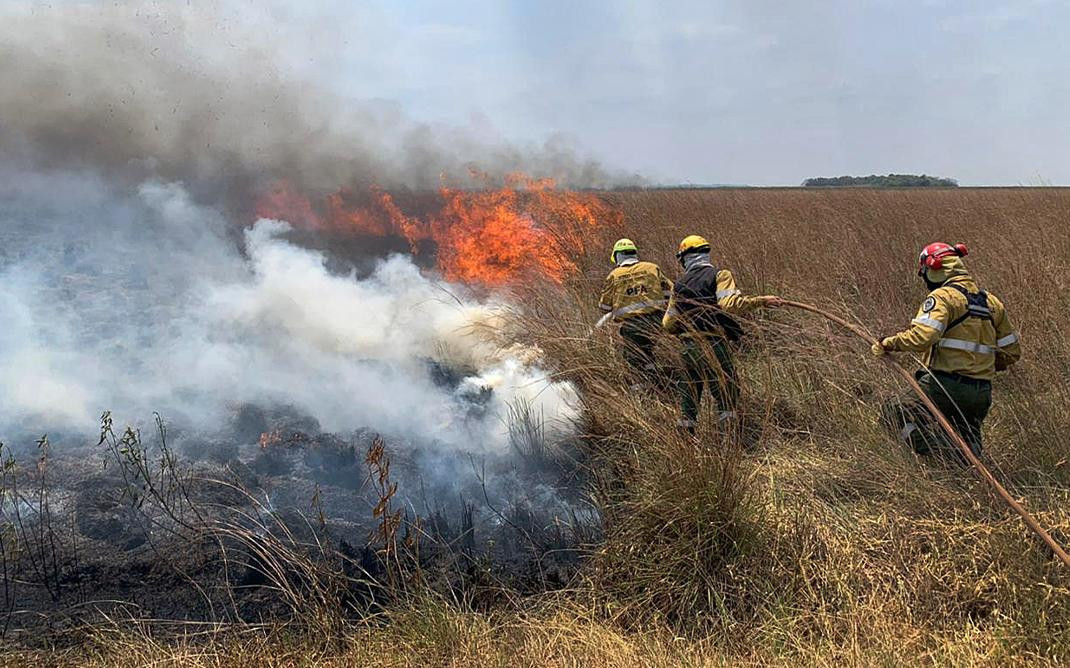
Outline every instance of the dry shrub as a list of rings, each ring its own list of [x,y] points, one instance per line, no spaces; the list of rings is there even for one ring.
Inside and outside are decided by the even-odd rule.
[[[675,628],[689,630],[731,627],[737,618],[747,615],[755,603],[749,570],[762,546],[756,507],[739,460],[738,447],[726,442],[724,452],[712,452],[704,445],[677,437],[637,454],[634,471],[615,482],[621,489],[601,506],[612,513],[604,545],[593,555],[592,584],[617,621],[632,624],[660,615]]]

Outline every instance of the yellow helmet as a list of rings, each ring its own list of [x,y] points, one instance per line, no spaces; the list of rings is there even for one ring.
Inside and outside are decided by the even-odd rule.
[[[611,255],[611,263],[616,265],[616,256],[618,252],[631,252],[638,253],[637,245],[631,239],[623,238],[615,242]]]
[[[676,254],[677,258],[682,258],[686,253],[694,251],[709,251],[709,243],[704,237],[697,235],[689,235],[682,240],[679,246],[678,254]]]

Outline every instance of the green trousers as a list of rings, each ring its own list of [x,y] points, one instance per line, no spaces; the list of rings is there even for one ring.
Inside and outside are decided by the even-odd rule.
[[[991,406],[991,384],[986,381],[977,381],[950,374],[934,372],[918,374],[918,382],[927,395],[946,417],[976,455],[980,455],[982,448],[982,425]],[[883,421],[919,454],[946,454],[964,460],[957,447],[949,440],[941,427],[924,405],[916,397],[893,401],[884,408]]]
[[[693,339],[684,339],[682,348],[683,372],[677,380],[677,390],[681,412],[679,426],[693,430],[696,425],[704,389],[708,388],[722,413],[734,411],[739,397],[739,389],[736,372],[727,342],[723,338]]]
[[[622,353],[625,361],[628,365],[637,381],[644,381],[656,386],[660,381],[656,362],[655,351],[657,336],[661,329],[661,315],[656,313],[631,317],[621,322],[620,333],[624,343]]]

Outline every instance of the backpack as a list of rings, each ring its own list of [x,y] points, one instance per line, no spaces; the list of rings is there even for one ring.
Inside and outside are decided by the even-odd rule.
[[[716,295],[718,270],[710,265],[705,271],[693,271],[676,282],[675,291],[680,302],[678,306],[682,316],[687,317],[694,329],[701,332],[714,332],[719,330],[727,341],[734,344],[740,342],[746,334],[742,324],[734,317],[719,307]],[[702,311],[695,317],[691,312],[699,309]]]
[[[991,313],[987,300],[988,296],[984,289],[976,293],[971,293],[963,287],[956,284],[947,284],[943,287],[949,287],[961,293],[967,300],[967,312],[953,321],[948,325],[944,332],[946,334],[952,330],[967,319],[972,318],[986,319],[994,324]]]

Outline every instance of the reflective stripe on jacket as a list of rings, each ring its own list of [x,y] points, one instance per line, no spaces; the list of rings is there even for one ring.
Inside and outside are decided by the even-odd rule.
[[[924,354],[923,362],[931,369],[978,379],[992,379],[998,370],[1004,369],[1021,359],[1021,351],[1018,335],[1014,332],[1001,301],[993,295],[987,293],[987,307],[977,298],[974,303],[958,289],[966,290],[972,296],[979,294],[979,288],[970,276],[963,273],[952,278],[929,294],[911,323],[911,327],[890,338],[886,347],[890,349]]]
[[[608,275],[604,282],[599,302],[600,309],[610,314],[614,320],[619,321],[636,316],[661,312],[670,294],[671,284],[656,264],[637,260],[631,261],[626,260]]]

